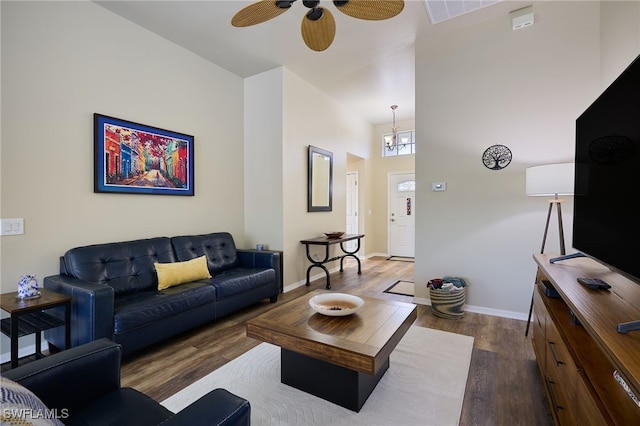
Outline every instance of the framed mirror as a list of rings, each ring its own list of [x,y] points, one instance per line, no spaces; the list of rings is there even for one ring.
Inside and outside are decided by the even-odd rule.
[[[332,211],[333,167],[333,153],[310,145],[308,151],[308,212]]]

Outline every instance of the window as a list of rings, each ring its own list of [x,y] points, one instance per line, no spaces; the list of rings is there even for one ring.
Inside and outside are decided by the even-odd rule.
[[[408,131],[401,131],[397,133],[397,138],[396,145],[390,149],[388,145],[392,137],[392,133],[384,134],[382,136],[382,157],[389,157],[403,155],[415,154],[415,130]]]
[[[415,192],[416,185],[415,184],[415,180],[404,180],[406,181],[402,181],[397,184],[397,191],[400,192]]]

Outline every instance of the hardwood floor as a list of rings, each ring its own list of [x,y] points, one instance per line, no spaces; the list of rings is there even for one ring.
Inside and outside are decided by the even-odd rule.
[[[460,425],[553,425],[530,339],[524,336],[525,322],[521,321],[467,312],[461,320],[451,320],[435,317],[428,306],[418,305],[418,317],[416,325],[467,335],[474,337],[474,347]],[[208,325],[203,326],[164,342],[145,349],[122,359],[122,385],[133,387],[160,401],[170,396],[259,344],[256,340],[246,337],[245,322],[254,316],[318,288],[324,288],[325,279],[315,280],[309,287],[304,286],[280,295],[276,305],[266,301]],[[414,264],[406,261],[391,261],[380,257],[362,261],[362,274],[358,276],[354,261],[348,261],[343,273],[334,273],[331,277],[332,291],[342,291],[360,295],[411,302],[411,296],[394,295],[382,292],[398,280],[414,281]]]

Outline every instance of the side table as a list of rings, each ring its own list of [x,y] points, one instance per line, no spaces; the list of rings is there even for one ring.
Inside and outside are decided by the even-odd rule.
[[[323,264],[340,259],[340,272],[343,272],[343,262],[345,257],[352,257],[357,261],[358,267],[358,274],[361,274],[361,262],[357,255],[360,248],[360,241],[364,236],[364,234],[348,234],[338,238],[331,238],[321,237],[299,241],[305,245],[307,258],[311,263],[306,272],[306,285],[310,286],[310,272],[312,268],[317,267],[325,271],[326,279],[326,289],[330,289],[330,273]],[[310,245],[325,246],[325,257],[321,260],[315,260],[310,253]],[[330,246],[338,243],[343,254],[330,258],[329,250]],[[356,248],[352,251],[347,250],[343,243],[352,240],[357,240]]]
[[[70,323],[71,297],[42,288],[40,290],[41,296],[34,299],[19,299],[17,291],[0,295],[0,308],[10,314],[10,318],[1,319],[1,332],[11,338],[11,368],[18,367],[18,341],[20,337],[35,333],[36,353],[36,359],[44,356],[41,351],[41,331],[65,325],[65,350],[70,346]],[[56,307],[64,307],[64,321],[44,311]]]

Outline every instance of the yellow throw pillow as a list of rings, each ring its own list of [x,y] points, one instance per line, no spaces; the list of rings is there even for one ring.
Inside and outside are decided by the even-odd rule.
[[[154,263],[158,278],[158,290],[162,290],[174,286],[198,280],[211,278],[207,265],[206,256],[197,257],[188,261],[171,263]]]

